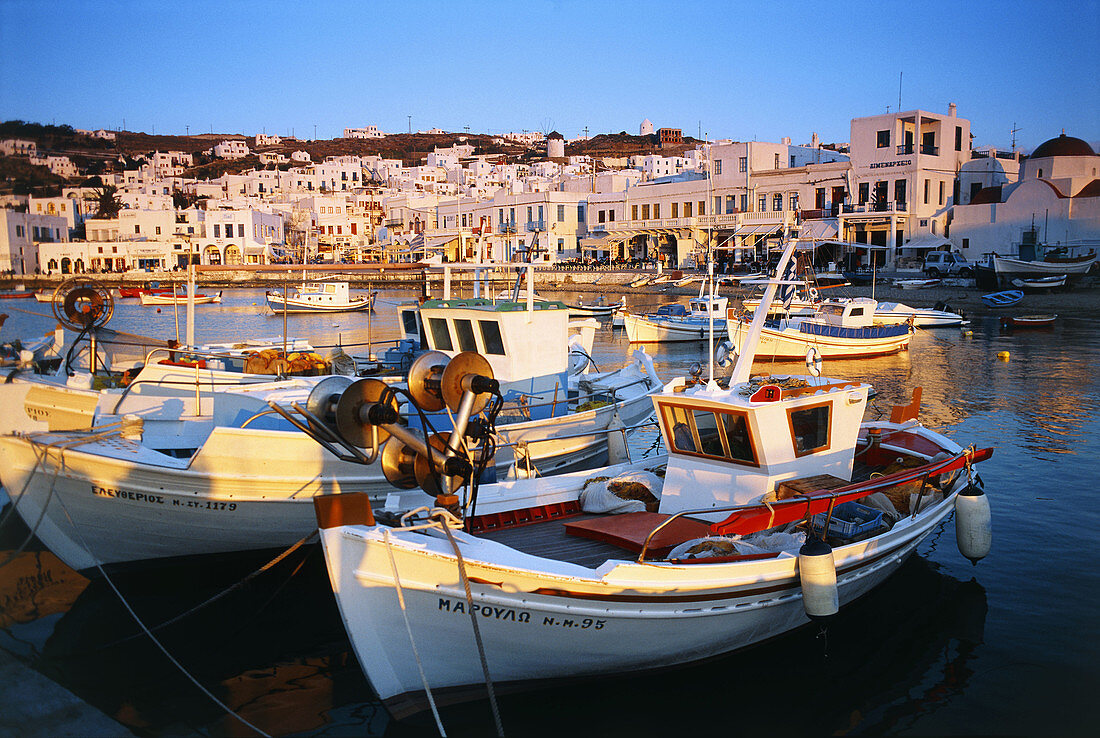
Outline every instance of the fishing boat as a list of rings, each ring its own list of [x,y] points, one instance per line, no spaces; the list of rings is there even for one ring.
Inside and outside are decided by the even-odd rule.
[[[755,351],[749,341],[727,385],[675,379],[653,398],[667,457],[548,479],[518,481],[505,485],[476,485],[473,474],[456,474],[460,452],[428,461],[452,492],[431,508],[397,518],[379,514],[359,495],[315,499],[329,581],[360,666],[378,697],[397,719],[431,709],[442,733],[439,705],[489,697],[496,715],[495,694],[559,681],[615,674],[666,673],[668,668],[726,655],[825,618],[883,583],[954,510],[960,550],[973,561],[990,550],[989,502],[969,470],[993,452],[964,447],[916,422],[919,395],[885,421],[862,423],[870,385],[821,375],[748,378]],[[463,375],[464,396],[447,403],[459,408],[492,385],[483,375]],[[372,410],[359,415],[375,432],[395,428]],[[763,312],[754,319],[753,336],[763,327]]]
[[[917,308],[898,302],[878,302],[872,322],[883,324],[912,322],[915,327],[922,328],[945,327],[959,326],[968,323],[963,315],[952,310],[946,303],[940,302],[933,308]]]
[[[1001,318],[1001,325],[1004,330],[1014,330],[1052,327],[1058,318],[1057,314],[1037,314],[1035,315],[1013,316],[1005,316]]]
[[[702,277],[697,275],[688,275],[676,280],[672,284],[676,287],[681,287],[686,286],[695,281],[698,281],[702,279]]]
[[[1011,284],[1027,293],[1038,293],[1047,292],[1065,286],[1068,275],[1063,274],[1044,277],[1024,278],[1018,278],[1011,280]]]
[[[127,287],[119,286],[118,291],[121,298],[137,298],[144,294],[173,294],[173,289],[171,286],[167,287],[162,286],[159,282],[154,281],[145,283],[142,287]]]
[[[34,297],[36,293],[32,290],[29,290],[19,288],[12,290],[0,290],[0,299],[22,299]]]
[[[689,299],[688,307],[678,304],[662,306],[654,313],[644,315],[624,313],[623,320],[628,341],[632,343],[656,343],[706,341],[712,337],[716,340],[720,340],[726,328],[726,312],[729,299],[723,296],[700,296]]]
[[[187,294],[177,294],[179,295],[143,292],[140,296],[141,306],[187,305],[191,300]],[[210,294],[196,293],[193,297],[193,305],[221,303],[222,298],[222,291]]]
[[[568,376],[567,309],[559,303],[525,311],[521,305],[480,299],[427,306],[423,318],[427,343],[402,386],[371,379],[363,386],[344,376],[271,378],[239,373],[233,382],[224,350],[204,357],[198,349],[160,349],[125,389],[93,390],[91,377],[22,377],[0,386],[0,406],[22,410],[0,419],[7,434],[0,436],[0,477],[17,511],[46,546],[74,569],[88,572],[184,557],[284,548],[309,535],[315,526],[311,496],[357,491],[407,511],[427,500],[419,490],[394,491],[383,458],[363,466],[366,455],[319,445],[302,430],[310,425],[277,415],[268,402],[323,412],[333,394],[353,398],[423,384],[446,385],[437,369],[472,352],[462,350],[467,341],[502,375],[508,400],[493,408],[494,430],[482,467],[485,480],[553,475],[604,464],[625,451],[625,434],[653,413],[648,395],[662,386],[647,355],[638,350],[623,368]],[[414,426],[448,433],[453,425],[441,408],[415,415]]]
[[[634,288],[645,286],[653,282],[655,278],[653,275],[642,275],[631,280],[628,284],[629,287]]]
[[[1024,297],[1024,292],[1020,290],[1008,290],[979,296],[983,303],[992,308],[1005,308],[1014,306],[1020,302]]]
[[[621,308],[625,307],[626,302],[625,296],[615,303],[607,304],[605,297],[601,295],[598,299],[596,303],[587,305],[582,302],[574,303],[565,303],[569,310],[570,317],[608,317]]]
[[[885,325],[875,325],[874,320],[878,303],[870,298],[852,298],[823,301],[816,317],[795,317],[769,321],[763,324],[755,350],[759,358],[775,360],[802,360],[811,349],[823,358],[857,358],[893,354],[907,349],[912,336],[912,327],[908,323]],[[751,323],[745,318],[732,315],[728,324],[730,341],[740,348],[748,340]]]
[[[895,284],[899,287],[906,290],[925,289],[939,286],[943,281],[935,277],[926,279],[917,278],[915,279],[906,279],[896,280]]]
[[[1075,256],[1071,256],[1053,251],[1048,251],[1042,260],[1028,260],[1013,258],[997,255],[991,255],[994,268],[998,275],[1025,275],[1032,276],[1055,275],[1080,276],[1088,273],[1097,259],[1096,251],[1090,249],[1088,253]]]
[[[292,289],[286,297],[279,290],[268,290],[265,295],[267,303],[273,313],[330,313],[351,312],[371,310],[373,303],[373,293],[359,296],[351,295],[348,282],[344,281],[325,280],[304,283]]]
[[[37,302],[42,303],[51,303],[55,301],[55,290],[44,290],[33,293]]]

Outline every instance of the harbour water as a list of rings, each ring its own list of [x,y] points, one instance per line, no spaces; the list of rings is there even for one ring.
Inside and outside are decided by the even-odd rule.
[[[950,519],[886,585],[846,609],[823,631],[815,625],[761,646],[698,666],[638,678],[601,679],[499,698],[508,735],[645,735],[726,732],[775,734],[1083,734],[1094,730],[1091,705],[1100,683],[1100,558],[1095,554],[1100,510],[1093,488],[1100,469],[1100,332],[1093,321],[1068,317],[1049,330],[1002,333],[995,317],[977,317],[969,335],[957,329],[920,330],[907,353],[875,359],[825,362],[826,375],[870,381],[878,393],[868,413],[879,416],[923,386],[922,421],[963,443],[995,447],[994,458],[978,467],[993,507],[994,544],[991,554],[974,568],[957,551]],[[197,610],[257,564],[237,561],[216,570],[173,569],[124,578],[113,584],[170,655],[151,643],[106,580],[89,581],[68,569],[33,539],[6,507],[0,513],[0,562],[17,556],[0,569],[0,648],[140,736],[253,735],[213,699],[269,735],[432,735],[432,724],[394,724],[372,695],[342,627],[318,550],[305,548]],[[266,309],[260,290],[230,290],[221,304],[197,308],[196,338],[207,341],[281,335],[283,320]],[[364,352],[369,339],[367,314],[288,316],[288,334]],[[158,337],[175,337],[174,310],[147,308],[122,300],[110,327]],[[648,347],[663,379],[685,373],[698,361],[706,377],[706,350],[698,344]],[[8,306],[4,340],[52,330],[48,307],[24,300]],[[449,735],[491,735],[494,726],[486,702],[442,712]],[[389,306],[416,293],[383,291],[370,325],[370,343],[398,336],[397,319]],[[625,362],[631,347],[608,328],[598,332],[593,358],[601,369]],[[656,441],[654,432],[641,432],[631,442],[632,453],[644,453]],[[802,364],[759,362],[756,371],[803,372]],[[0,685],[0,706],[16,692]],[[47,735],[28,724],[18,735]]]

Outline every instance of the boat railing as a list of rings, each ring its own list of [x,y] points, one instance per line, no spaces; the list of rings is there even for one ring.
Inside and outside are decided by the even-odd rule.
[[[641,423],[629,426],[616,425],[598,429],[594,429],[575,433],[549,436],[530,439],[524,439],[496,444],[496,449],[517,447],[522,448],[538,443],[577,439],[602,434],[609,435],[613,433],[621,433],[625,441],[626,433],[648,427],[658,427],[658,422],[654,420],[648,420]]]
[[[241,378],[222,381],[215,380],[212,376],[204,379],[200,374],[201,371],[216,371],[215,367],[201,366],[199,361],[188,361],[184,363],[175,363],[175,354],[181,354],[191,359],[199,359],[234,360],[242,357],[223,351],[207,351],[180,347],[172,348],[158,347],[146,352],[144,363],[149,366],[158,354],[165,354],[168,362],[182,370],[194,368],[195,376],[193,380],[167,379],[163,377],[152,379],[144,379],[138,378],[130,382],[123,390],[112,409],[111,414],[118,414],[119,408],[132,389],[139,385],[162,386],[170,385],[187,387],[194,386],[196,403],[195,416],[201,415],[200,409],[201,386],[205,384],[212,387],[221,386],[238,386],[242,384],[257,384],[285,378],[281,375],[261,375],[251,376],[242,374]]]
[[[973,463],[987,459],[992,455],[992,449],[976,449],[970,447],[946,459],[895,473],[852,483],[832,489],[824,489],[781,500],[763,500],[753,503],[719,507],[683,510],[674,513],[654,528],[646,538],[638,557],[638,563],[643,563],[649,546],[655,535],[677,518],[687,515],[726,512],[732,513],[724,521],[711,526],[712,534],[722,534],[722,530],[716,530],[730,521],[734,513],[750,511],[762,512],[762,508],[767,510],[769,515],[768,524],[761,529],[770,528],[779,511],[800,504],[806,505],[806,517],[810,512],[810,502],[828,502],[826,529],[836,503],[841,498],[851,498],[855,495],[867,495],[879,491],[919,481],[921,485],[917,502],[910,514],[911,519],[920,511],[930,478],[966,467],[968,472]]]

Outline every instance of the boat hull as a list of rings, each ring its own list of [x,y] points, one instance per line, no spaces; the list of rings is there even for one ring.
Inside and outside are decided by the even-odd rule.
[[[690,342],[708,341],[711,333],[710,324],[704,320],[651,319],[641,315],[624,314],[623,323],[629,342],[636,343]],[[713,340],[720,340],[726,329],[726,319],[717,319],[713,321]]]
[[[296,431],[216,426],[190,459],[174,459],[139,443],[118,438],[74,445],[64,451],[64,465],[59,469],[57,453],[40,465],[40,448],[21,436],[0,436],[0,478],[21,517],[45,545],[71,567],[82,572],[101,565],[112,568],[158,559],[260,550],[289,546],[316,529],[312,498],[318,495],[354,492],[367,493],[379,507],[395,492],[377,463],[367,466],[339,461],[309,437]],[[501,426],[491,477],[558,474],[607,463],[608,453],[607,429],[617,417],[627,427],[648,418],[653,408],[648,392],[660,384],[651,380],[651,386],[639,385],[635,394],[622,402],[564,416]],[[430,503],[431,497],[416,489],[403,491],[394,503],[409,509]],[[42,436],[44,440],[72,440],[81,436]],[[127,400],[127,411],[138,406]],[[518,448],[503,445],[522,441]]]
[[[595,570],[567,564],[537,569],[546,560],[513,553],[526,567],[492,562],[498,544],[457,533],[489,671],[497,690],[521,689],[539,681],[647,671],[700,661],[733,652],[809,624],[802,602],[796,558],[788,555],[762,561],[683,565],[611,561]],[[410,633],[419,654],[432,654],[421,661],[435,700],[444,703],[484,697],[484,679],[471,628],[469,609],[450,544],[444,537],[418,537],[412,546],[401,532],[392,533],[388,544],[381,529],[349,526],[321,531],[326,562],[344,623],[369,682],[394,716],[400,718],[427,708],[426,696],[410,644]],[[835,549],[840,604],[846,604],[869,592],[896,570],[952,508],[954,494],[917,518],[899,523],[887,535]],[[399,581],[409,628],[396,604],[395,582]]]
[[[757,360],[804,360],[809,348],[816,348],[824,359],[859,358],[892,354],[907,350],[912,334],[908,331],[899,335],[870,338],[852,338],[804,333],[797,329],[789,327],[780,329],[765,326],[761,332],[756,354]],[[730,323],[730,340],[739,347],[743,344],[750,325],[744,322]]]
[[[144,291],[140,296],[141,304],[145,306],[187,305],[189,301],[187,296],[183,295],[174,296],[170,294],[152,294]],[[196,295],[193,300],[194,304],[205,304],[220,303],[222,298],[222,294],[220,291],[213,294]]]
[[[285,302],[285,313],[329,313],[356,312],[370,310],[372,306],[372,300],[368,298],[352,301],[346,304],[335,304],[337,305],[309,303],[288,298]],[[284,301],[282,296],[269,293],[266,296],[267,303],[272,312],[284,313]]]

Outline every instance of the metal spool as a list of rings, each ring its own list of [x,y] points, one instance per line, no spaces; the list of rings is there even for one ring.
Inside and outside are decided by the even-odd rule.
[[[317,383],[308,396],[305,405],[308,411],[330,425],[335,422],[335,402],[339,400],[340,395],[355,381],[348,377],[339,375],[333,375],[326,378]]]
[[[337,432],[348,442],[358,447],[373,450],[374,427],[364,419],[362,412],[368,406],[378,403],[388,388],[387,384],[378,379],[362,379],[351,384],[343,391],[336,405],[335,418]],[[391,435],[383,427],[377,427],[377,441],[380,445]],[[395,396],[390,392],[390,405],[396,414],[398,411],[398,404]]]
[[[442,395],[447,407],[453,412],[457,412],[464,393],[463,380],[469,375],[480,375],[491,379],[494,378],[492,369],[488,361],[477,352],[469,351],[460,353],[451,359],[443,373],[441,384],[442,390]],[[476,394],[473,406],[470,411],[472,415],[481,411],[489,401],[491,395],[486,392]]]
[[[427,457],[417,453],[414,463],[414,471],[416,482],[426,493],[435,496],[448,491],[441,488],[438,484],[444,475],[433,473]],[[440,460],[444,459],[450,432],[442,432],[432,436],[428,441],[433,450],[433,459]]]
[[[84,277],[77,277],[63,281],[54,291],[52,304],[53,312],[58,321],[71,330],[79,332],[91,328],[101,327],[109,321],[113,313],[114,301],[109,289],[97,281]]]
[[[390,484],[401,489],[411,489],[419,485],[415,470],[415,463],[418,456],[414,450],[397,438],[392,438],[383,445],[380,460],[381,467],[385,477]]]
[[[447,354],[439,351],[427,351],[416,358],[409,367],[407,384],[409,392],[416,404],[426,411],[431,412],[442,410],[445,406],[444,398],[441,387],[441,380],[446,368],[451,360]]]

